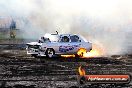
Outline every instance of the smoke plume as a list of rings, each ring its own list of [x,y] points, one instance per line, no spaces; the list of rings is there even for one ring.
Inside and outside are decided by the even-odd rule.
[[[53,34],[56,30],[60,33],[73,33],[82,35],[92,42],[92,43],[96,44],[100,47],[105,51],[105,54],[115,54],[128,53],[128,50],[131,54],[132,48],[132,38],[131,33],[132,35],[132,1],[130,0],[0,0],[0,16],[3,17],[8,17],[17,20],[17,27],[22,30],[21,31],[21,36],[24,38],[34,38],[36,39],[48,32]]]

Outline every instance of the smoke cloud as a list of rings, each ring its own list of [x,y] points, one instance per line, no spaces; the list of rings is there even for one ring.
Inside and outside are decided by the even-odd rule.
[[[12,18],[17,21],[17,27],[22,30],[21,31],[21,36],[24,38],[32,38],[36,39],[48,32],[49,33],[53,33],[57,30],[60,33],[73,33],[82,35],[92,42],[92,43],[96,44],[104,50],[106,55],[111,54],[120,54],[125,52],[126,53],[131,53],[132,49],[132,38],[131,33],[132,35],[132,1],[130,0],[0,0],[0,16],[3,17],[7,17]]]

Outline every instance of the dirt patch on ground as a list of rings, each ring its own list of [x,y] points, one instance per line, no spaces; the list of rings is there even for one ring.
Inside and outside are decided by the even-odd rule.
[[[44,88],[59,87],[61,88],[66,87],[64,88],[71,87],[71,88],[74,87],[79,88],[80,86],[79,84],[78,86],[77,78],[78,74],[77,70],[79,66],[84,66],[88,65],[88,73],[91,74],[100,74],[117,73],[128,74],[132,74],[132,55],[115,55],[108,57],[85,58],[68,58],[56,57],[49,59],[51,58],[41,57],[35,58],[31,56],[26,54],[26,50],[24,49],[1,49],[0,52],[0,81],[1,87],[9,88],[25,88],[29,87],[33,88]],[[110,85],[99,85],[95,84],[97,85],[86,85],[81,88],[85,87],[92,88],[90,87],[96,88],[94,87],[103,88],[101,87],[114,88],[120,87],[123,88],[122,85],[114,85],[116,86]],[[130,88],[132,83],[125,85],[124,88]]]

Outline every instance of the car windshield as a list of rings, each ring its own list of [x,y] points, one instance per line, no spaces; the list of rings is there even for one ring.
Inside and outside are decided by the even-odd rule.
[[[41,37],[41,39],[39,39],[39,43],[43,43],[50,42],[50,39],[49,38]]]

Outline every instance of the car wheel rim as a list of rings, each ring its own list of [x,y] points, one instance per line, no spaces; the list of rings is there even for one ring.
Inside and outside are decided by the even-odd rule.
[[[51,57],[53,56],[53,50],[49,49],[48,52],[48,56]]]

